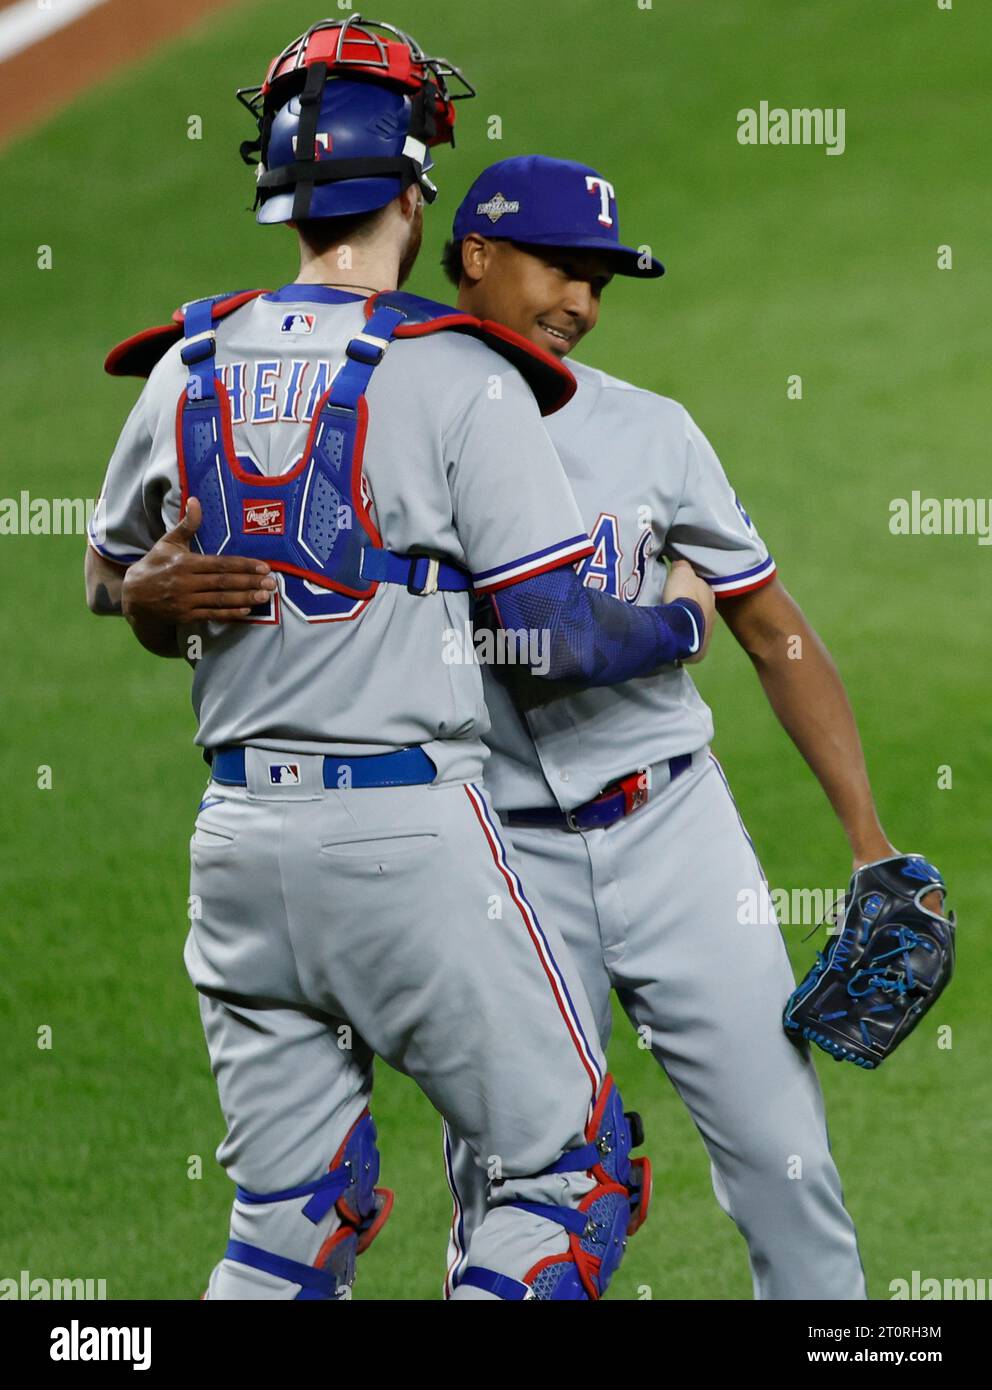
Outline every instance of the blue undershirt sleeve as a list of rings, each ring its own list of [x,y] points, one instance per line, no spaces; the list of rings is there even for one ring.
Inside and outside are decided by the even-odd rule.
[[[636,606],[584,586],[570,564],[509,586],[491,595],[497,623],[506,630],[541,634],[537,649],[544,653],[540,669],[533,668],[534,674],[550,680],[565,680],[588,686],[612,685],[653,671],[697,652],[704,636],[704,618],[699,604],[685,598],[663,606]],[[524,650],[535,650],[534,642],[522,645]]]

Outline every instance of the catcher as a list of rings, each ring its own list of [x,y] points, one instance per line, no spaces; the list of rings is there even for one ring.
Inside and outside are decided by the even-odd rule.
[[[143,646],[193,665],[197,737],[212,770],[191,838],[191,923],[185,951],[228,1129],[217,1156],[236,1185],[228,1242],[208,1282],[210,1300],[330,1300],[349,1296],[356,1261],[389,1214],[369,1107],[374,1054],[414,1079],[488,1169],[498,1155],[501,1193],[479,1225],[456,1298],[598,1300],[648,1208],[649,1165],[628,1155],[642,1135],[605,1071],[589,1010],[555,927],[533,912],[480,779],[486,718],[477,664],[445,665],[441,653],[449,626],[468,624],[471,589],[542,613],[550,678],[619,681],[704,652],[713,600],[689,568],[666,584],[665,603],[639,609],[583,588],[571,564],[593,549],[539,417],[575,390],[568,369],[508,331],[397,290],[417,256],[424,201],[434,200],[430,147],[451,142],[457,70],[393,27],[354,17],[315,23],[271,62],[263,86],[241,91],[259,132],[241,151],[257,155],[258,221],[296,227],[300,277],[279,289],[200,298],[111,351],[107,369],[148,377],[107,468],[105,535],[91,534],[87,598],[96,611],[123,611]],[[141,588],[194,539],[211,580],[193,612],[139,614]]]

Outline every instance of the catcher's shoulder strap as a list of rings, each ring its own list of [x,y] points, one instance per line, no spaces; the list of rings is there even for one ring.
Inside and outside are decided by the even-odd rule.
[[[519,370],[531,389],[543,416],[554,413],[570,401],[577,388],[575,378],[565,365],[508,327],[490,320],[483,320],[445,304],[400,291],[375,294],[366,303],[366,316],[370,317],[380,307],[392,307],[402,311],[403,319],[392,335],[397,339],[418,338],[441,331],[457,331],[480,339]]]
[[[112,348],[105,359],[104,368],[108,374],[116,376],[133,376],[147,378],[156,364],[171,346],[183,337],[185,318],[189,303],[182,305],[174,311],[169,323],[144,329],[120,342]],[[217,322],[247,303],[268,291],[263,288],[224,293],[191,303],[209,302],[212,322]]]
[[[420,337],[446,330],[458,331],[480,339],[515,366],[528,383],[544,417],[562,408],[573,396],[578,386],[568,367],[502,324],[480,319],[448,305],[400,291],[374,294],[366,303],[365,315],[369,319],[378,307],[395,307],[403,315],[392,336],[399,339]],[[189,303],[176,308],[169,323],[144,329],[113,346],[103,364],[109,375],[147,378],[154,366],[171,346],[182,337]],[[209,297],[211,322],[218,322],[248,302],[271,291],[261,289],[235,291]]]

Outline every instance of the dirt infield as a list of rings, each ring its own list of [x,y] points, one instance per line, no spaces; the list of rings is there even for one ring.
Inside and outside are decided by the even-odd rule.
[[[80,92],[93,85],[124,64],[135,61],[156,47],[215,11],[232,7],[241,0],[106,0],[71,23],[59,27],[57,0],[52,5],[52,29],[35,43],[0,64],[0,84],[5,96],[0,112],[0,147],[68,104]],[[0,0],[0,15],[14,8],[15,0]]]

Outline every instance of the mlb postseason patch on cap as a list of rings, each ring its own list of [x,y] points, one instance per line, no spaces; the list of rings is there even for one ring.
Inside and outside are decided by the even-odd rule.
[[[297,313],[288,314],[283,318],[280,331],[285,334],[308,334],[312,333],[316,320],[315,315],[310,313]]]
[[[299,764],[269,764],[269,771],[270,785],[297,785],[301,782]]]
[[[505,215],[509,213],[517,213],[521,210],[519,200],[507,200],[502,193],[498,192],[492,198],[477,205],[476,216],[486,216],[492,223],[496,223]]]

